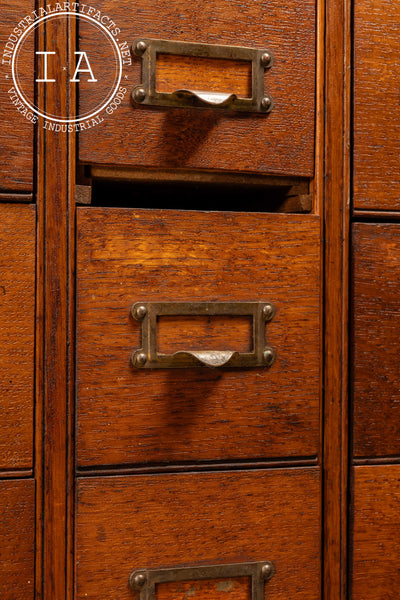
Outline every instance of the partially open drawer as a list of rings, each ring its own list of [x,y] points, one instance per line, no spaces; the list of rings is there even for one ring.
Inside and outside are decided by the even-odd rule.
[[[79,114],[93,114],[104,102],[108,105],[99,116],[99,123],[82,122],[79,144],[79,158],[83,163],[163,169],[199,169],[312,177],[314,166],[316,27],[315,1],[288,0],[284,5],[278,0],[252,2],[209,0],[192,5],[176,0],[154,4],[151,0],[144,0],[137,6],[127,0],[111,1],[100,0],[96,5],[99,14],[106,14],[116,27],[107,36],[86,19],[79,22],[80,46],[90,61],[91,72],[80,75],[79,94]],[[122,70],[116,51],[119,47],[122,60]],[[265,59],[265,53],[274,58]]]

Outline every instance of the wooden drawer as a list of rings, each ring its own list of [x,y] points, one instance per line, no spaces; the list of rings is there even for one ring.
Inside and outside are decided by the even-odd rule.
[[[11,61],[16,39],[14,29],[18,29],[18,24],[26,15],[30,16],[35,7],[35,2],[31,0],[2,0],[2,17],[0,23],[0,44],[2,56],[2,76],[0,80],[0,93],[2,100],[0,104],[0,135],[1,139],[0,156],[0,191],[15,191],[20,192],[32,190],[33,174],[33,135],[34,127],[31,121],[27,120],[16,93],[12,91],[14,89],[12,76]],[[34,78],[33,74],[34,62],[34,51],[33,44],[28,40],[25,47],[24,57],[29,55],[31,59],[21,61],[20,68],[20,75],[24,82],[24,91],[29,94],[33,93]]]
[[[399,382],[400,364],[399,360],[400,342],[400,224],[372,224],[360,223],[353,226],[354,268],[353,298],[354,356],[353,364],[354,394],[354,452],[356,456],[375,456],[396,455],[400,454],[400,413],[399,409],[400,395]]]
[[[315,94],[316,32],[315,2],[311,0],[288,0],[283,8],[279,0],[251,2],[216,0],[202,2],[194,7],[177,0],[158,2],[156,8],[151,0],[144,0],[139,7],[132,7],[130,0],[110,1],[102,0],[95,7],[111,16],[121,30],[118,36],[119,44],[124,39],[131,44],[137,37],[264,49],[267,44],[274,56],[274,65],[265,73],[265,89],[274,98],[275,107],[269,115],[236,113],[218,109],[157,108],[131,104],[130,92],[142,82],[140,59],[134,59],[132,66],[125,66],[121,85],[126,91],[124,99],[116,112],[110,115],[104,114],[104,121],[99,125],[83,131],[80,136],[79,149],[80,160],[89,163],[111,164],[168,169],[206,169],[304,176],[313,176]],[[221,80],[222,91],[235,92],[242,86],[246,87],[239,66],[221,65],[221,75],[215,66],[192,63],[188,60],[169,66],[162,65],[158,90],[170,92],[187,87],[203,90],[218,91],[218,81]],[[114,60],[106,54],[107,44],[100,44],[90,23],[80,23],[80,43],[90,57],[94,75],[113,82]],[[92,107],[100,105],[103,85],[91,83],[83,76],[80,86],[80,110],[88,113]],[[183,71],[188,73],[188,82],[183,77]]]
[[[109,598],[131,600],[140,596],[128,588],[128,577],[134,570],[250,562],[271,560],[277,573],[265,585],[268,599],[295,598],[299,600],[316,600],[320,598],[320,546],[319,469],[313,468],[263,471],[247,471],[148,476],[128,476],[83,478],[78,481],[78,499],[76,521],[76,600],[105,600]],[[235,600],[248,599],[249,595],[240,590],[239,582],[231,579],[230,584]],[[184,589],[170,585],[168,598],[182,599],[187,597]],[[204,592],[198,597],[211,599],[219,596],[208,595]]]
[[[26,205],[0,204],[0,387],[0,469],[32,469],[33,435],[33,401],[35,302],[35,207]]]
[[[384,598],[396,598],[400,587],[399,555],[400,551],[400,465],[386,465],[384,466],[362,466],[354,468],[353,517],[352,590],[351,599],[356,600],[380,600]]]
[[[14,600],[18,599],[29,600],[34,598],[34,564],[35,532],[35,484],[33,480],[12,480],[8,481],[0,481],[0,587],[2,600]]]
[[[320,346],[320,224],[319,217],[236,213],[208,213],[187,211],[79,208],[78,212],[77,283],[77,456],[80,467],[106,464],[147,463],[250,459],[284,456],[316,456],[319,448]],[[264,301],[274,302],[278,312],[267,326],[267,343],[276,350],[277,358],[271,368],[239,368],[134,369],[129,361],[132,351],[140,346],[140,324],[129,316],[134,302]],[[186,320],[164,326],[166,341],[181,351],[180,337],[191,338],[191,323]],[[232,321],[225,323],[230,350],[245,343],[242,324],[232,326]],[[213,335],[212,325],[206,325],[200,349],[225,350],[208,346]]]
[[[400,151],[400,122],[398,108],[398,83],[400,72],[398,58],[400,50],[400,38],[398,34],[398,27],[400,20],[400,3],[389,0],[356,0],[354,11],[354,49],[355,53],[354,84],[354,208],[362,209],[400,210],[400,171],[398,158]]]

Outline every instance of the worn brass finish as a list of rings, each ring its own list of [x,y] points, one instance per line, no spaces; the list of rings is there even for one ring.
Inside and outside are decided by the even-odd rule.
[[[264,600],[265,596],[265,582],[273,577],[274,571],[274,565],[269,561],[262,562],[206,566],[151,570],[139,570],[132,573],[129,578],[130,587],[140,592],[140,600],[155,600],[156,596],[156,585],[164,583],[228,578],[243,577],[247,576],[251,579],[251,600]]]
[[[275,570],[274,569],[273,563],[269,561],[268,561],[262,566],[261,571],[261,575],[265,581],[267,581],[271,579],[274,574]]]
[[[273,109],[273,100],[269,94],[265,94],[264,85],[264,71],[273,65],[273,56],[270,50],[258,50],[250,48],[181,42],[177,42],[166,40],[144,39],[136,39],[131,46],[134,54],[142,59],[142,83],[134,88],[132,92],[133,102],[144,105],[172,107],[219,108],[242,112],[257,112],[266,114]],[[181,89],[171,93],[156,92],[156,62],[158,53],[175,55],[236,60],[241,60],[252,63],[252,98],[242,98],[237,96],[234,89],[231,93],[224,93],[210,92],[206,90],[195,90]]]
[[[275,359],[275,351],[266,344],[265,333],[265,324],[273,318],[276,310],[272,303],[266,302],[204,302],[190,303],[168,302],[163,303],[139,302],[133,305],[131,311],[132,317],[141,322],[141,348],[135,350],[132,356],[132,365],[137,368],[189,368],[202,366],[215,367],[270,367]],[[252,316],[253,352],[244,353],[228,350],[214,350],[180,351],[173,354],[162,354],[157,351],[157,319],[161,316],[218,316],[216,315],[237,316]]]

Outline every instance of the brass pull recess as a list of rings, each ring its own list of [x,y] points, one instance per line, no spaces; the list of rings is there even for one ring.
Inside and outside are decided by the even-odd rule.
[[[275,351],[266,344],[265,333],[265,323],[272,320],[277,310],[271,302],[201,302],[195,303],[173,302],[158,303],[148,302],[138,302],[133,305],[131,312],[133,318],[141,322],[141,348],[134,351],[132,355],[132,363],[134,367],[151,369],[162,368],[190,368],[198,366],[217,367],[270,367],[275,359]],[[164,354],[157,351],[157,321],[160,316],[221,316],[248,316],[252,318],[252,329],[253,345],[252,352],[240,352],[229,350],[220,350],[178,351],[172,354]]]
[[[272,562],[268,561],[251,563],[219,565],[170,569],[148,570],[143,569],[135,571],[129,576],[129,584],[132,589],[140,592],[140,600],[155,600],[156,596],[156,586],[164,583],[205,580],[226,578],[247,577],[251,579],[250,590],[251,588],[251,600],[264,600],[265,596],[265,582],[273,577],[275,570]]]
[[[264,71],[273,65],[273,56],[270,50],[259,50],[251,48],[171,41],[141,38],[134,41],[132,45],[133,54],[142,58],[142,83],[134,88],[132,92],[132,100],[138,104],[153,106],[178,107],[213,108],[221,108],[241,112],[254,112],[268,114],[273,108],[273,98],[264,91]],[[251,79],[252,83],[251,97],[239,97],[234,89],[229,93],[201,90],[179,89],[171,93],[157,91],[156,78],[156,63],[158,54],[242,61],[251,63],[252,71]]]

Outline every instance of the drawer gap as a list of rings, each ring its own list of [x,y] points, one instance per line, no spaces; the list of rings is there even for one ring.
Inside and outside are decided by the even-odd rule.
[[[308,192],[308,181],[293,184],[289,182],[285,185],[250,185],[235,183],[212,183],[158,182],[152,183],[97,179],[93,179],[91,205],[98,207],[108,207],[213,211],[254,212],[289,213],[306,213],[311,212],[312,206],[311,196]]]

